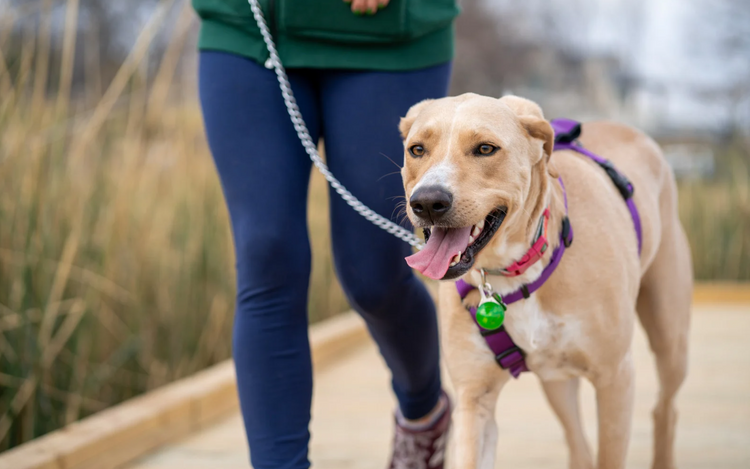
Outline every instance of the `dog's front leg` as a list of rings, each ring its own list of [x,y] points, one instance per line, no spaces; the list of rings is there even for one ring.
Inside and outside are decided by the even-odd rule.
[[[584,431],[580,416],[579,401],[579,376],[563,381],[541,381],[547,399],[562,424],[569,449],[569,469],[593,469],[594,465]]]
[[[631,353],[629,352],[612,374],[611,372],[599,377],[593,381],[596,392],[599,434],[598,469],[620,469],[625,467],[626,458],[630,435],[634,395],[634,367]]]
[[[447,467],[454,469],[493,469],[497,440],[497,429],[494,417],[498,394],[510,375],[499,367],[476,326],[457,295],[455,287],[451,284],[442,284],[440,291],[440,315],[441,337],[444,359],[454,387],[456,398],[456,406],[453,412],[453,425],[447,453]],[[466,300],[479,302],[478,294],[475,299],[470,295]]]
[[[498,395],[505,381],[498,381],[489,389],[481,389],[473,386],[457,389],[457,404],[453,415],[454,428],[449,453],[450,469],[492,469],[494,465],[497,442],[497,427],[495,419],[495,411]]]

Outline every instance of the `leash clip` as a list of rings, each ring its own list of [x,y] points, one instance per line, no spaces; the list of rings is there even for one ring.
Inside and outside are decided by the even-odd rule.
[[[487,274],[484,268],[480,268],[479,271],[481,282],[479,286],[480,294],[483,302],[488,301],[488,297],[491,297],[493,293],[491,284],[487,281]]]
[[[486,273],[484,269],[479,269],[481,282],[478,288],[480,293],[481,298],[480,303],[476,310],[476,321],[480,327],[486,330],[491,331],[498,329],[502,326],[507,308],[506,305],[499,294],[493,292],[491,284],[486,280]]]

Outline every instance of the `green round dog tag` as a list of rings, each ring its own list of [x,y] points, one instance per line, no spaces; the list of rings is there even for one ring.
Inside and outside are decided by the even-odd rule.
[[[476,315],[477,323],[483,328],[489,330],[495,330],[501,327],[503,323],[506,309],[505,305],[498,302],[494,298],[481,303],[477,308]]]

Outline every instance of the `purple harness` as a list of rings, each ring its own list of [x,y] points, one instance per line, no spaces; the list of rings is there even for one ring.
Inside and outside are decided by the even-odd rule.
[[[550,122],[555,132],[555,141],[554,150],[573,150],[587,156],[603,168],[625,200],[632,217],[637,237],[639,255],[642,247],[642,230],[640,217],[632,197],[634,189],[633,185],[623,174],[618,171],[610,161],[595,154],[582,147],[577,141],[581,133],[581,123],[568,119],[555,119]],[[468,310],[491,351],[495,354],[497,363],[504,369],[508,370],[515,379],[522,373],[528,370],[525,360],[525,354],[513,341],[503,325],[495,330],[484,329],[476,321],[476,306]],[[563,191],[566,212],[561,233],[559,246],[553,251],[549,264],[544,268],[539,278],[513,292],[502,296],[503,302],[507,305],[528,298],[546,282],[560,263],[566,248],[572,244],[573,236],[572,228],[567,216],[567,196],[562,179],[558,178]],[[455,285],[462,300],[476,287],[462,280],[458,280]]]

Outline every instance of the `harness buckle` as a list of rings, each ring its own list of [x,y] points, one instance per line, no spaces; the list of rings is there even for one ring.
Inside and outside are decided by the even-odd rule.
[[[518,360],[514,361],[514,362],[507,365],[503,365],[502,361],[506,358],[516,353],[520,354],[519,355],[519,360],[524,360],[524,354],[522,350],[517,346],[513,346],[497,355],[495,358],[500,367],[507,370],[513,366]]]
[[[573,239],[569,217],[565,216],[562,222],[562,236],[564,247],[568,248],[572,245]]]
[[[620,173],[608,159],[601,162],[597,161],[598,164],[603,168],[625,200],[630,199],[633,195],[634,191],[634,187],[627,177]]]
[[[501,325],[498,329],[490,330],[482,328],[480,328],[480,333],[482,337],[486,337],[505,331],[505,329],[504,325]]]
[[[581,123],[568,119],[555,119],[553,122],[553,127],[555,131],[555,143],[566,144],[575,142],[581,134]]]

